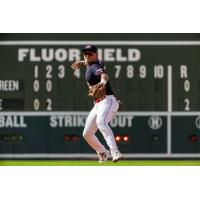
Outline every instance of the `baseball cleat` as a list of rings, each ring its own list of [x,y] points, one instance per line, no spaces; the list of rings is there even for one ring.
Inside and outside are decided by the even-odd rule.
[[[116,162],[123,157],[121,153],[119,151],[115,151],[111,153],[113,158],[113,162]]]
[[[106,162],[108,159],[110,153],[107,149],[106,151],[98,154],[99,158],[99,163]]]

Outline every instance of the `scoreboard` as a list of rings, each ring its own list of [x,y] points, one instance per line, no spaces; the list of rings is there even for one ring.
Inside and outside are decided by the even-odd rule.
[[[112,87],[117,98],[122,102],[118,114],[110,123],[120,149],[126,158],[142,157],[149,158],[193,158],[200,157],[200,52],[200,35],[194,40],[192,35],[180,40],[178,36],[174,39],[170,40],[172,34],[165,35],[164,39],[155,38],[147,39],[145,34],[138,38],[133,34],[122,34],[115,40],[108,34],[101,37],[96,34],[90,34],[90,40],[86,39],[87,34],[75,34],[74,38],[66,33],[61,41],[56,33],[52,39],[37,39],[37,35],[28,40],[10,35],[7,40],[4,33],[0,38],[0,158],[92,158],[96,156],[90,148],[82,138],[82,132],[87,116],[93,105],[93,101],[87,97],[87,87],[84,68],[74,71],[69,67],[74,61],[82,59],[81,50],[85,44],[92,44],[97,46],[100,60],[104,62]],[[97,133],[98,137],[103,141],[101,134]]]

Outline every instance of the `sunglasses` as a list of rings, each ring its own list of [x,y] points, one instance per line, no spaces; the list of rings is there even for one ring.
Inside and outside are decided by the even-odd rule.
[[[93,54],[94,53],[87,52],[82,55],[86,56],[89,55],[87,56],[92,56]]]

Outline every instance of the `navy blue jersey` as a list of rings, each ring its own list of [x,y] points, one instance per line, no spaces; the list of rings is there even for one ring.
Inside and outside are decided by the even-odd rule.
[[[91,86],[94,85],[95,85],[101,81],[101,74],[105,72],[104,65],[103,63],[97,60],[97,61],[92,63],[87,66],[86,70],[85,77],[87,81]],[[111,88],[109,81],[106,84],[106,95],[110,95],[114,94]]]

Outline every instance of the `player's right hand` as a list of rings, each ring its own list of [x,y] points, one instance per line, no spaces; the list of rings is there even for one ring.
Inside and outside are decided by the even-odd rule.
[[[76,60],[71,66],[72,69],[74,70],[78,69],[83,66],[86,66],[85,61]]]

